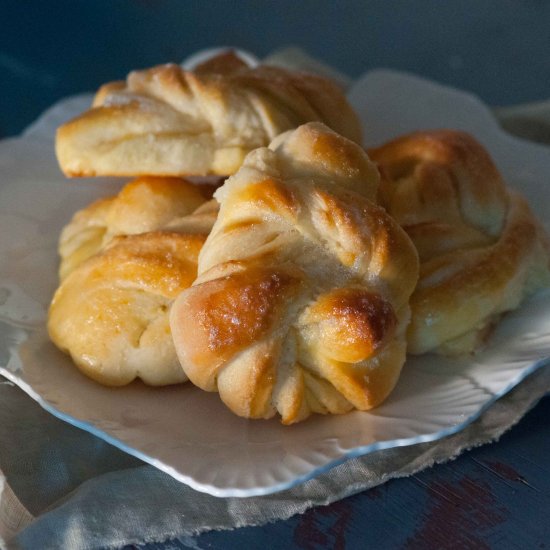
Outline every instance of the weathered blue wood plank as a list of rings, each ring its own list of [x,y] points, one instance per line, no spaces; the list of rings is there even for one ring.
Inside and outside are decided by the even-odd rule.
[[[265,526],[245,528],[227,532],[208,532],[181,543],[173,542],[179,548],[192,547],[214,549],[240,548],[317,550],[327,548],[352,549],[369,548],[402,548],[410,550],[441,549],[550,549],[550,476],[548,472],[550,436],[548,421],[550,417],[550,397],[546,397],[516,426],[501,438],[498,444],[486,445],[463,454],[454,461],[434,467],[407,478],[392,480],[381,486],[325,507],[315,508],[300,516]]]

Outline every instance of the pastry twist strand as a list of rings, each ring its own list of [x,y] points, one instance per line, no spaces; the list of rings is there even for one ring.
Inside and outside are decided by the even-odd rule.
[[[125,184],[117,195],[100,199],[75,213],[70,221],[62,230],[59,242],[59,253],[61,257],[59,272],[61,280],[65,277],[86,259],[98,252],[115,236],[144,233],[157,230],[178,223],[206,202],[206,198],[199,187],[180,178],[160,177],[140,177]],[[207,218],[202,225],[196,215],[187,229],[194,233],[201,232],[207,235],[216,217]]]

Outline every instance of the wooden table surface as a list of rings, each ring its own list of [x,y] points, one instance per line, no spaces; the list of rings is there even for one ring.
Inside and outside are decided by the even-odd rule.
[[[16,135],[47,107],[65,95],[94,90],[103,82],[124,77],[129,70],[168,61],[179,61],[201,48],[233,44],[263,56],[278,48],[294,44],[353,77],[373,67],[388,67],[405,70],[474,92],[490,105],[506,105],[550,98],[550,2],[530,0],[440,2],[436,0],[404,1],[238,1],[190,2],[141,0],[95,1],[29,1],[2,0],[0,14],[0,138]],[[550,397],[545,397],[521,422],[497,442],[463,454],[457,460],[381,486],[328,506],[315,508],[301,516],[260,527],[205,533],[188,541],[146,548],[415,548],[550,548]]]

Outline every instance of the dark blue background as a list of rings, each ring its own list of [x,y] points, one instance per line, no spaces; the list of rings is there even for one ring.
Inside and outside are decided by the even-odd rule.
[[[217,45],[235,45],[263,56],[280,47],[296,45],[354,77],[370,68],[382,66],[407,70],[473,91],[490,104],[501,105],[550,97],[550,2],[539,0],[404,0],[400,1],[252,0],[229,1],[129,0],[94,1],[90,0],[56,0],[44,1],[2,0],[0,18],[0,135],[13,135],[20,131],[51,103],[68,94],[94,90],[105,81],[122,78],[132,69],[169,61],[179,61],[199,49]]]

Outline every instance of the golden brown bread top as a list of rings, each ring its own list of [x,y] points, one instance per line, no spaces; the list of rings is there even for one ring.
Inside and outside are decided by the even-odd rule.
[[[348,138],[361,143],[361,131],[358,119],[338,86],[323,77],[262,65],[252,68],[232,52],[217,56],[192,71],[186,71],[176,64],[168,64],[130,73],[126,81],[106,84],[97,92],[91,109],[58,129],[56,151],[62,171],[69,176],[199,175],[212,174],[229,175],[237,170],[246,154],[255,148],[267,145],[276,135],[310,121],[321,121]]]
[[[84,261],[66,276],[55,293],[49,310],[48,329],[52,341],[63,351],[70,354],[75,363],[86,375],[103,384],[115,386],[126,385],[137,377],[152,385],[163,385],[181,382],[187,379],[180,367],[174,348],[169,326],[169,309],[174,298],[192,283],[196,275],[198,254],[207,235],[188,235],[164,231],[125,236],[114,237],[103,250]]]
[[[549,283],[548,244],[547,237],[523,198],[508,189],[487,151],[470,135],[459,131],[443,130],[409,134],[368,152],[383,173],[380,191],[381,201],[388,211],[405,229],[417,247],[421,262],[419,283],[411,299],[412,319],[408,334],[409,351],[413,353],[432,351],[443,353],[466,353],[476,348],[492,323],[505,311],[515,308],[529,294]]]
[[[327,356],[338,361],[353,363],[367,359],[375,355],[395,335],[395,331],[398,320],[390,303],[382,299],[380,295],[361,288],[357,289],[348,287],[336,289],[332,292],[322,295],[313,306],[309,308],[304,318],[305,323],[309,326],[310,337],[319,340],[319,345]]]
[[[377,194],[378,172],[360,147],[318,123],[309,123],[277,138],[269,147],[250,152],[240,170],[216,192],[221,211],[200,255],[197,281],[177,298],[171,312],[171,326],[178,355],[190,380],[203,389],[219,392],[223,401],[238,415],[262,419],[279,413],[284,423],[298,422],[313,412],[340,413],[356,408],[364,410],[379,404],[394,387],[405,358],[405,329],[409,314],[408,300],[418,276],[418,259],[413,245],[397,224],[371,200]]]
[[[115,236],[145,233],[167,227],[182,232],[208,234],[217,214],[217,208],[206,211],[204,207],[209,190],[180,178],[147,176],[138,178],[124,185],[116,196],[101,199],[75,213],[71,221],[63,230],[60,237],[59,250],[61,258],[60,277],[62,279],[86,259],[96,253]],[[203,208],[195,215],[191,216],[199,207]]]
[[[283,269],[275,270],[268,267],[256,266],[243,270],[233,268],[230,274],[214,280],[201,292],[190,293],[185,302],[185,307],[180,306],[178,329],[182,333],[188,334],[194,341],[194,350],[193,361],[201,366],[201,387],[213,391],[216,386],[216,377],[221,366],[235,355],[265,337],[273,328],[280,316],[283,303],[296,297],[300,284],[300,278]],[[198,313],[195,315],[187,315],[187,309]]]

